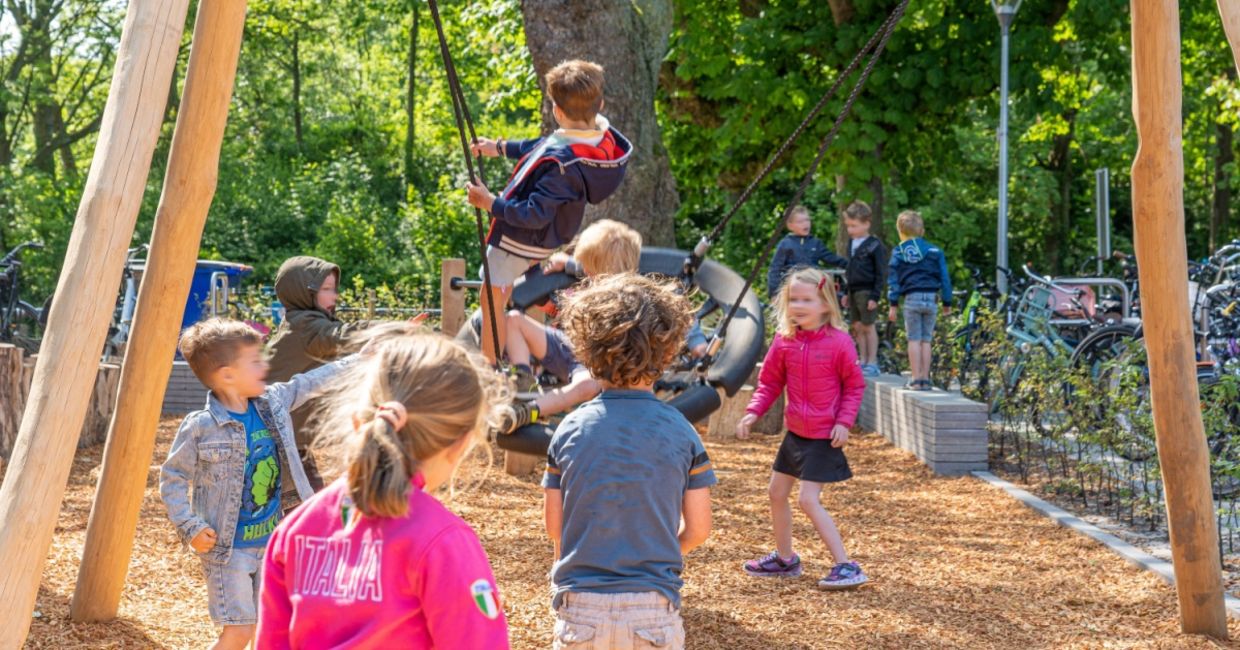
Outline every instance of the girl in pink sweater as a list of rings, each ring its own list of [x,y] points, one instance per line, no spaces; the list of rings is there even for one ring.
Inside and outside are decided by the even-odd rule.
[[[445,508],[431,493],[450,480],[458,464],[478,439],[504,397],[497,374],[456,344],[440,336],[416,332],[407,326],[392,326],[377,334],[371,351],[342,384],[350,394],[339,396],[333,411],[347,435],[347,473],[286,517],[273,533],[265,557],[256,648],[508,648],[507,629],[493,574],[478,538],[468,524]]]
[[[756,577],[796,577],[802,574],[802,565],[792,546],[791,509],[788,500],[799,478],[798,505],[811,520],[834,560],[834,567],[817,585],[823,589],[847,589],[868,581],[865,573],[848,557],[835,522],[819,501],[823,484],[848,480],[852,475],[843,451],[859,409],[865,387],[854,344],[845,329],[833,283],[827,274],[817,268],[802,268],[787,274],[776,301],[778,331],[763,362],[758,387],[736,431],[738,438],[748,438],[750,426],[769,409],[781,393],[786,393],[785,421],[788,429],[773,465],[769,493],[776,550],[765,557],[745,562],[744,571]]]

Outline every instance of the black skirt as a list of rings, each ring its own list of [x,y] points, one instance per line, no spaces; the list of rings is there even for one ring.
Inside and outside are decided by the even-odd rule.
[[[788,430],[781,445],[772,467],[773,471],[796,477],[801,480],[818,483],[829,483],[845,481],[853,476],[842,448],[832,447],[832,439],[812,439],[802,437]]]

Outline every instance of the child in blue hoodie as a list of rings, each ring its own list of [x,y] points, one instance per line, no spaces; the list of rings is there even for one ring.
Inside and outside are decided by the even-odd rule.
[[[501,156],[518,161],[506,187],[496,196],[480,183],[467,185],[468,199],[472,206],[488,211],[494,217],[487,238],[487,255],[492,287],[491,296],[483,296],[483,352],[492,362],[498,357],[492,342],[488,300],[494,304],[496,317],[503,317],[513,284],[531,267],[547,259],[556,249],[570,242],[580,229],[586,204],[597,204],[612,195],[621,184],[633,146],[599,112],[603,106],[604,68],[594,63],[574,59],[555,66],[545,75],[547,93],[552,101],[552,113],[560,128],[543,138],[515,141],[481,138],[472,145],[473,153],[491,157]],[[505,347],[505,327],[498,327],[500,351]]]
[[[938,308],[938,297],[942,297],[944,314],[950,313],[952,289],[943,250],[923,239],[925,222],[917,211],[904,211],[897,218],[897,229],[902,241],[892,252],[888,277],[890,310],[888,317],[890,321],[895,321],[899,301],[902,297],[911,372],[911,379],[907,387],[913,390],[930,390],[932,386],[929,376],[931,357],[931,344]]]

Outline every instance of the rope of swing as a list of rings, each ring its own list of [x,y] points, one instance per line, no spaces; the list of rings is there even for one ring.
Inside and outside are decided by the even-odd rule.
[[[726,335],[727,328],[737,312],[745,293],[749,291],[757,275],[766,263],[783,234],[782,226],[793,208],[800,202],[811,183],[817,170],[834,140],[842,124],[849,114],[861,90],[877,63],[906,8],[909,0],[902,0],[875,34],[879,37],[873,48],[873,53],[851,90],[850,94],[831,128],[824,138],[813,161],[792,198],[787,204],[783,213],[783,220],[777,227],[748,275],[744,284],[723,320],[719,324],[702,367],[709,367],[719,344]]]
[[[857,69],[865,55],[875,48],[881,38],[884,43],[902,14],[907,1],[896,8],[857,53],[845,69],[839,74],[834,82],[785,141],[780,146],[742,192],[724,216],[715,226],[709,234],[704,236],[686,261],[686,272],[691,273],[703,260],[711,245],[719,238],[730,221],[750,198],[759,184],[775,169],[776,165],[839,90],[845,80]]]
[[[477,159],[477,171],[475,175],[474,160],[468,143],[477,141],[472,118],[455,68],[441,20],[436,0],[428,0],[429,9],[436,29],[441,54],[450,91],[455,121],[470,180],[476,184],[484,179],[482,158]],[[497,366],[502,353],[499,342],[498,329],[492,297],[491,274],[487,257],[486,230],[480,209],[475,206],[474,212],[483,272],[483,301],[487,305],[491,334],[495,352]]]

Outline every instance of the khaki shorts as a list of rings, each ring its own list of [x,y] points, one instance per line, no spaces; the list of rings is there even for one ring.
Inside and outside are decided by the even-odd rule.
[[[849,293],[849,317],[851,322],[860,322],[866,325],[874,325],[877,315],[877,304],[875,310],[868,309],[868,303],[872,296],[877,295],[872,292],[863,290]],[[874,298],[876,302],[878,298]]]
[[[641,648],[665,648],[681,650],[685,647],[685,631],[680,613],[666,597],[656,592],[624,593],[600,593],[568,592],[556,614],[553,648],[557,650],[635,650]]]
[[[542,260],[524,258],[513,254],[494,246],[487,246],[487,262],[491,276],[491,284],[496,287],[511,286],[531,268]],[[479,273],[479,280],[484,280],[484,268],[480,264]]]

